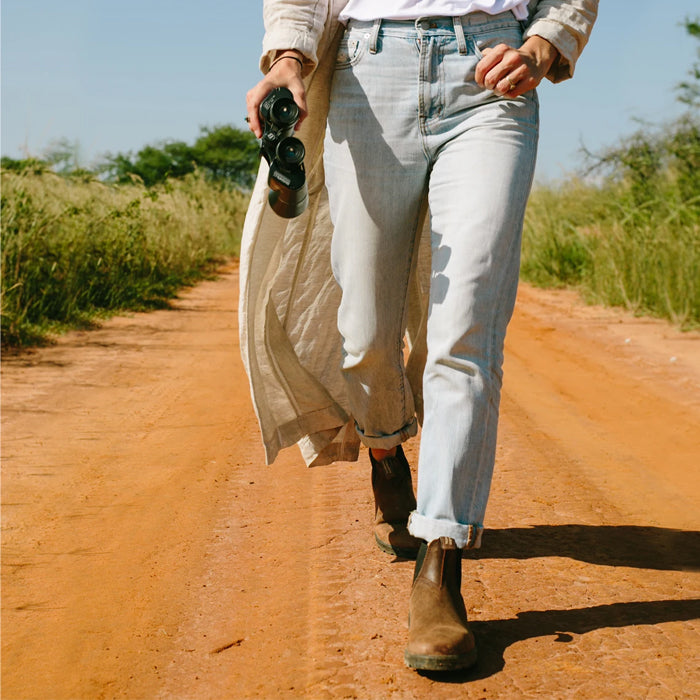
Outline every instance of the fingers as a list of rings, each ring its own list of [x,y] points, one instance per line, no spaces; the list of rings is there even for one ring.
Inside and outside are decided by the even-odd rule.
[[[501,61],[505,53],[510,47],[504,44],[500,44],[493,48],[487,48],[483,50],[483,56],[476,66],[475,75],[475,79],[478,85],[482,87],[489,87],[490,90],[494,87],[487,86],[485,82],[487,76]]]
[[[261,138],[262,134],[262,129],[259,116],[259,106],[269,91],[262,87],[263,80],[246,94],[247,115],[247,120],[250,130],[254,133],[257,138]]]
[[[475,76],[478,84],[489,89],[505,92],[513,88],[509,86],[507,78],[518,70],[518,79],[524,78],[521,68],[527,73],[527,67],[518,51],[504,44],[499,44],[491,50],[484,53],[484,57],[478,62]],[[502,90],[498,90],[499,83],[502,83]],[[511,79],[515,85],[514,75]]]
[[[302,80],[297,80],[299,81],[287,86],[292,93],[295,102],[300,110],[300,115],[296,127],[297,131],[308,114],[305,88]]]
[[[516,68],[497,81],[493,89],[499,94],[513,98],[521,95],[535,87],[537,83],[532,78],[526,65],[521,65]]]
[[[277,87],[285,87],[289,89],[300,109],[300,118],[297,124],[297,129],[307,114],[306,92],[297,62],[288,60],[277,63],[258,84],[253,87],[246,95],[247,121],[250,129],[257,138],[261,138],[263,130],[259,114],[260,105],[271,90]]]
[[[544,76],[528,53],[519,49],[515,49],[505,44],[500,44],[492,48],[483,50],[483,58],[478,62],[475,73],[476,82],[482,87],[492,90],[499,94],[513,98],[521,95],[536,87]]]

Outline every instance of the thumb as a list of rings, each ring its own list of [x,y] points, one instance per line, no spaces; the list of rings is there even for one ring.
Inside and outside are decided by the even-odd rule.
[[[291,92],[295,102],[300,110],[300,117],[296,128],[298,129],[303,120],[308,116],[308,110],[306,97],[306,93],[303,82],[299,81],[299,82],[289,86]]]

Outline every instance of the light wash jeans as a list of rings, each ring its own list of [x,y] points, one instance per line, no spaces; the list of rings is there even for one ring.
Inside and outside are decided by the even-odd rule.
[[[368,447],[392,448],[417,432],[413,398],[406,377],[402,355],[407,289],[417,247],[418,224],[427,201],[431,224],[432,270],[427,333],[428,353],[424,376],[424,415],[418,471],[417,508],[410,519],[411,534],[429,541],[441,536],[453,537],[460,547],[479,547],[494,464],[505,332],[513,310],[518,280],[522,223],[533,174],[538,134],[538,104],[535,92],[510,100],[475,85],[474,70],[484,47],[504,42],[517,48],[522,42],[521,26],[510,13],[493,16],[478,12],[459,18],[428,18],[414,21],[350,22],[339,51],[328,118],[324,162],[333,225],[332,266],[343,295],[337,320],[343,340],[343,371],[358,432]]]

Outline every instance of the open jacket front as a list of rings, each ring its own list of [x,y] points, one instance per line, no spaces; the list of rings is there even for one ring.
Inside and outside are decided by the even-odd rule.
[[[297,443],[308,466],[358,459],[359,444],[341,376],[341,342],[336,320],[340,294],[330,267],[331,225],[322,159],[326,118],[336,51],[343,27],[336,19],[347,0],[264,0],[265,33],[260,67],[266,73],[277,50],[298,49],[306,57],[304,69],[309,115],[297,135],[305,143],[309,206],[302,216],[290,220],[279,218],[267,205],[267,164],[262,161],[245,221],[241,251],[240,286],[240,344],[268,462],[272,464],[280,449]],[[596,16],[598,0],[530,0],[528,7],[530,16],[525,36],[536,34],[550,41],[561,53],[547,77],[555,83],[571,77],[577,59],[587,41]],[[422,420],[421,382],[426,350],[425,330],[430,271],[430,237],[423,234],[416,271],[410,284],[407,340],[409,348],[408,373],[419,416]]]

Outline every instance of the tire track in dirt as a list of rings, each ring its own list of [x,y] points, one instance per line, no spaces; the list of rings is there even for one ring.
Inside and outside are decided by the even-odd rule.
[[[307,470],[295,449],[285,451],[273,466],[266,467],[238,353],[236,330],[237,271],[231,268],[218,280],[190,289],[171,310],[113,320],[95,332],[71,334],[53,347],[3,362],[3,564],[2,667],[3,698],[437,698],[688,698],[700,695],[698,667],[700,599],[697,460],[700,417],[700,336],[675,334],[667,325],[578,305],[570,294],[523,289],[509,334],[497,466],[483,549],[465,560],[463,590],[479,642],[480,662],[473,672],[436,679],[404,669],[402,660],[412,563],[393,559],[375,548],[371,533],[372,501],[367,460]],[[411,464],[416,464],[418,440],[406,447]]]

